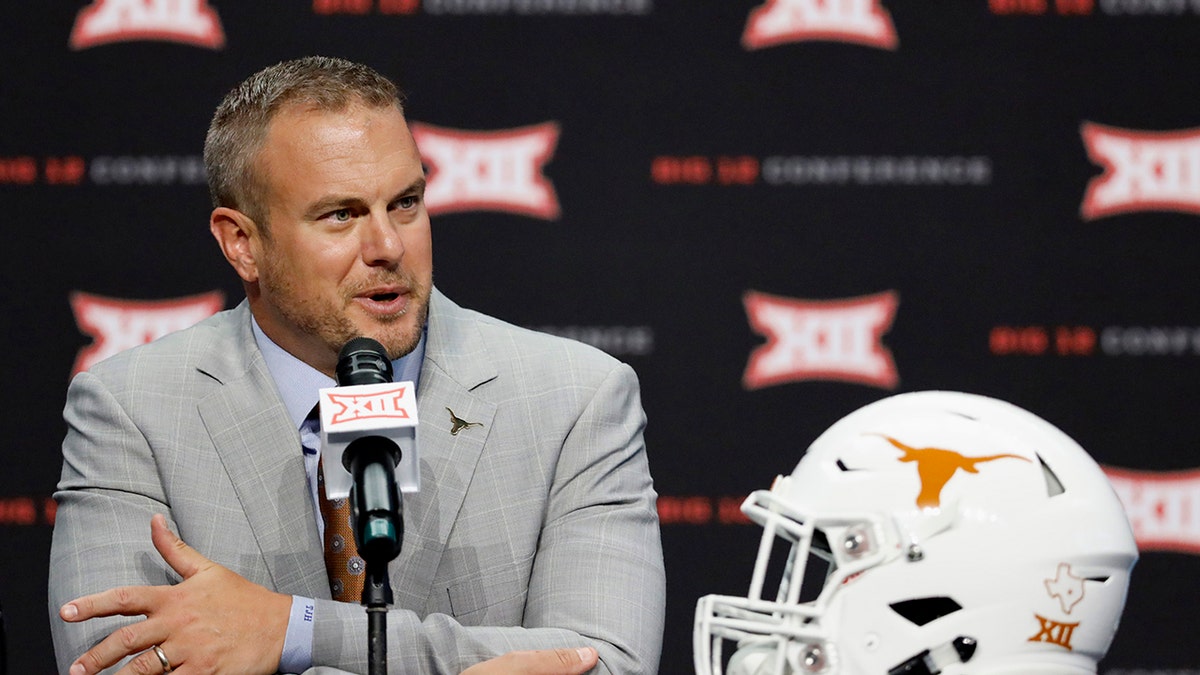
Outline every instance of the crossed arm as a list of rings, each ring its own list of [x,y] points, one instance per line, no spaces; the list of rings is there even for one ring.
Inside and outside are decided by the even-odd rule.
[[[174,586],[123,587],[80,598],[63,605],[58,613],[65,622],[79,622],[106,616],[145,616],[146,620],[118,629],[71,664],[70,675],[91,675],[116,664],[129,655],[137,654],[119,671],[119,675],[161,673],[164,667],[152,646],[160,648],[175,672],[212,672],[273,673],[279,660],[290,597],[267,590],[204,558],[170,531],[163,516],[155,515],[151,522],[151,537],[155,548],[184,581]],[[599,654],[591,647],[511,652],[468,668],[462,675],[580,675],[595,666]],[[256,617],[275,617],[275,621],[260,622]]]

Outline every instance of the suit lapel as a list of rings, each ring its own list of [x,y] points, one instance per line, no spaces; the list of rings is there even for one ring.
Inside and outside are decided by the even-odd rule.
[[[265,581],[277,591],[322,598],[329,598],[329,588],[297,431],[293,428],[250,330],[248,310],[245,303],[232,313],[234,320],[229,327],[234,334],[232,340],[218,342],[224,351],[204,356],[200,369],[223,384],[199,403],[199,412],[215,448],[239,498],[270,578]]]
[[[421,469],[421,491],[404,497],[405,533],[400,561],[393,566],[391,574],[398,604],[419,611],[427,605],[435,575],[448,539],[492,427],[497,406],[473,393],[472,389],[498,376],[474,322],[463,310],[435,290],[432,297],[425,359],[423,363],[418,391],[419,422],[416,439]],[[450,412],[460,420],[471,423],[455,432]]]
[[[297,430],[293,429],[250,330],[249,312],[245,302],[231,313],[228,339],[201,360],[200,369],[223,385],[199,404],[199,413],[238,495],[270,578],[262,580],[278,591],[318,598],[330,597],[323,555],[309,496]],[[416,439],[421,469],[421,492],[404,496],[405,531],[400,558],[389,567],[398,606],[419,610],[426,607],[446,544],[492,427],[496,406],[471,391],[498,376],[472,314],[433,290],[426,348],[418,392],[419,425]],[[474,423],[455,434],[450,411],[461,420]]]

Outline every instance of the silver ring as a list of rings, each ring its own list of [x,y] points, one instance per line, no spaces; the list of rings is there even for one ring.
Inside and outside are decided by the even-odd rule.
[[[161,647],[155,644],[152,649],[161,663],[164,673],[171,673],[173,669],[167,657]]]

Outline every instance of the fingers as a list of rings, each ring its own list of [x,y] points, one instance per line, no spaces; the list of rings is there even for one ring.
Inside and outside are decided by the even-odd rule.
[[[525,652],[518,652],[517,655],[528,655],[530,660],[527,665],[535,671],[547,675],[568,675],[585,672],[595,665],[598,658],[596,650],[590,647],[583,648],[564,648]]]
[[[565,672],[571,675],[578,675],[586,672],[596,665],[598,658],[598,653],[594,648],[588,647],[574,649],[559,649],[554,651],[559,654],[564,666],[569,669]]]
[[[595,666],[598,660],[598,654],[593,647],[567,648],[510,652],[471,667],[461,675],[582,675]]]
[[[170,531],[165,516],[155,515],[151,522],[151,539],[156,550],[173,569],[185,578],[182,584],[164,586],[122,587],[73,600],[59,609],[63,620],[76,622],[102,616],[143,615],[147,618],[116,630],[87,651],[72,666],[70,675],[92,675],[126,658],[133,658],[118,671],[119,675],[157,675],[166,669],[155,651],[146,652],[156,644],[162,647],[173,668],[183,665],[183,672],[199,667],[197,657],[203,662],[204,672],[267,673],[276,671],[286,632],[292,598],[264,588],[207,559]]]
[[[151,519],[151,537],[153,545],[166,562],[186,580],[213,563],[186,544],[168,528],[165,516],[156,513]]]
[[[115,664],[127,656],[148,650],[167,639],[166,630],[162,624],[151,619],[139,622],[120,628],[98,643],[78,658],[71,666],[70,675],[88,675],[96,673]],[[135,658],[122,672],[145,673],[156,673],[162,671],[162,666],[156,655],[151,651]]]
[[[130,660],[124,667],[117,671],[116,675],[156,675],[167,672],[162,662],[158,657],[156,653],[151,649]],[[172,672],[174,672],[177,664],[171,662]],[[70,675],[76,675],[74,672]]]
[[[78,622],[98,617],[119,615],[134,616],[146,614],[157,605],[158,599],[154,587],[134,586],[116,588],[72,600],[61,607],[59,613],[62,619],[69,622]],[[151,520],[151,538],[156,548],[168,563],[185,578],[195,573],[200,565],[209,562],[184,543],[167,528],[165,516],[156,513]]]
[[[59,614],[62,619],[69,622],[79,622],[98,617],[121,615],[122,616],[136,616],[146,614],[150,608],[156,606],[155,596],[157,591],[154,587],[121,587],[72,600],[61,607]]]

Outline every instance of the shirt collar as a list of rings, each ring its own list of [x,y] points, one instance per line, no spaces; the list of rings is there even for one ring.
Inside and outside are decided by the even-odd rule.
[[[320,388],[336,386],[336,381],[289,353],[269,338],[252,316],[252,332],[294,427],[299,428],[317,402]],[[393,382],[411,381],[416,385],[419,379],[425,348],[425,330],[423,329],[417,346],[407,355],[392,361]]]

